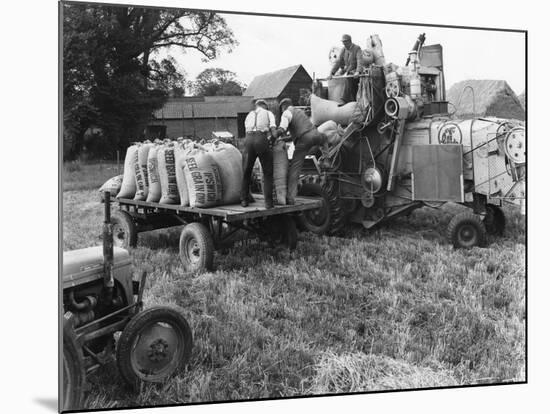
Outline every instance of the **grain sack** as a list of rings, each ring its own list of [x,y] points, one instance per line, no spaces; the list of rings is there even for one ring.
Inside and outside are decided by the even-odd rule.
[[[119,198],[133,198],[136,192],[135,167],[138,163],[138,145],[134,144],[127,149],[125,161],[124,165],[123,178],[120,190],[117,196]]]
[[[187,156],[184,173],[189,195],[189,203],[191,207],[210,207],[220,204],[222,200],[222,183],[219,169],[211,154],[200,149],[196,148],[191,151]]]
[[[238,203],[240,199],[240,194],[243,177],[242,160],[242,156],[240,152],[237,148],[230,144],[219,142],[213,148],[210,153],[220,172],[222,184],[222,204],[229,204]]]
[[[342,106],[338,106],[337,102],[323,99],[315,95],[311,95],[311,120],[316,127],[329,120],[332,120],[342,125],[348,125],[356,107],[356,102],[350,102]]]
[[[289,162],[287,150],[285,142],[279,140],[273,147],[273,180],[276,199],[279,204],[286,204],[287,186],[287,179]]]
[[[148,194],[149,183],[148,174],[148,155],[150,150],[154,145],[148,141],[147,141],[138,148],[138,163],[135,170],[136,188],[136,193],[133,200],[146,201]]]
[[[104,192],[108,191],[111,193],[111,197],[115,197],[119,192],[122,184],[123,176],[124,175],[120,175],[113,177],[108,180],[101,186],[99,190],[100,194],[100,199],[102,203],[104,200]]]
[[[184,169],[187,157],[187,156],[194,148],[192,144],[187,143],[183,144],[183,143],[175,147],[176,179],[180,201],[180,205],[185,206],[189,206],[189,198],[187,184],[185,177]]]
[[[148,188],[147,202],[158,202],[161,197],[161,187],[159,178],[158,165],[158,158],[157,160],[158,150],[162,147],[155,143],[150,149],[148,153],[147,162],[147,170],[149,187]]]
[[[342,137],[342,130],[335,121],[329,120],[322,124],[317,128],[319,132],[324,134],[327,136],[329,145],[332,146],[336,145],[340,141]]]
[[[159,149],[157,154],[159,177],[161,188],[161,197],[158,203],[165,204],[179,204],[179,194],[177,186],[175,166],[175,153],[173,144],[165,144]]]

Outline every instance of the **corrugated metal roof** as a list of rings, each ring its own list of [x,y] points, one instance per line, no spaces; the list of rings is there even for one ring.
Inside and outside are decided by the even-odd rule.
[[[286,68],[257,76],[254,78],[244,93],[243,95],[252,96],[256,99],[261,99],[278,98],[284,89],[296,73],[301,68],[307,75],[307,71],[300,64]]]
[[[156,119],[209,118],[235,118],[239,112],[249,112],[252,108],[252,97],[238,97],[238,99],[230,99],[230,97],[224,97],[223,101],[215,101],[193,102],[171,99],[159,110],[154,111],[153,116]]]

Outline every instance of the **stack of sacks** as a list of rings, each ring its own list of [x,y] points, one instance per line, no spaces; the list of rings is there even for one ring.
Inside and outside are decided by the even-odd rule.
[[[123,175],[120,175],[113,177],[108,180],[101,186],[99,190],[100,194],[100,201],[104,203],[104,192],[110,192],[112,198],[114,198],[119,192],[121,188],[123,177]]]
[[[163,204],[177,204],[194,207],[211,207],[217,205],[238,203],[240,199],[240,189],[243,177],[242,164],[242,156],[239,150],[232,145],[218,141],[212,141],[201,144],[188,139],[179,138],[175,141],[167,139],[162,141],[135,143],[128,148],[126,155],[123,175],[110,179],[101,187],[100,192],[109,190],[119,198],[132,198],[139,201],[156,202]]]
[[[273,168],[274,198],[278,204],[286,205],[287,187],[287,180],[289,161],[286,142],[282,141],[277,141],[273,147]]]

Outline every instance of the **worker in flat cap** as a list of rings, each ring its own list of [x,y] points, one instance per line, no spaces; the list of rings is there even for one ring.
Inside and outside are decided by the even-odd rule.
[[[361,47],[353,43],[350,35],[344,34],[341,40],[344,47],[342,49],[339,56],[334,63],[328,77],[329,81],[337,73],[342,76],[358,76],[361,70],[362,54]],[[355,101],[358,87],[358,78],[347,78],[344,90],[339,104],[344,104],[348,102]]]
[[[253,169],[256,158],[259,158],[262,167],[264,184],[263,187],[265,208],[273,208],[273,156],[271,147],[272,141],[277,135],[276,124],[274,114],[269,110],[266,101],[262,99],[258,99],[255,103],[255,109],[248,114],[245,120],[245,126],[246,134],[242,161],[243,165],[243,178],[241,190],[241,206],[246,207],[249,203],[254,201],[250,194],[250,182]]]
[[[306,156],[314,146],[327,146],[327,136],[318,131],[304,111],[293,106],[291,98],[283,98],[279,104],[279,108],[281,115],[280,125],[277,131],[278,138],[287,141],[293,140],[295,148],[292,159],[290,163],[287,181],[287,198],[286,202],[290,205],[295,204],[295,199],[297,192],[298,178]]]

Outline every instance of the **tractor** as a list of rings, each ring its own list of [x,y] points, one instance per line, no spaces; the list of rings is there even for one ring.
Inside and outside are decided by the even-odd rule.
[[[60,390],[61,411],[83,409],[82,405],[87,376],[103,365],[112,361],[114,356],[121,376],[130,386],[137,387],[144,382],[161,382],[185,365],[190,356],[193,342],[191,330],[180,308],[172,306],[157,306],[143,310],[142,298],[147,274],[142,274],[139,281],[134,281],[131,271],[131,261],[127,250],[113,246],[113,227],[110,217],[110,193],[105,191],[105,219],[103,231],[103,246],[99,246],[66,252],[63,256],[63,345]]]
[[[364,73],[354,77],[358,82],[357,104],[351,120],[327,149],[312,153],[305,162],[300,195],[323,197],[325,201],[323,209],[304,213],[301,219],[303,227],[318,234],[339,232],[347,222],[358,223],[369,229],[392,218],[407,214],[423,206],[438,207],[447,202],[459,203],[472,209],[452,217],[447,230],[447,238],[457,249],[486,245],[488,234],[503,235],[506,219],[501,208],[504,202],[524,203],[526,175],[526,149],[525,124],[521,121],[495,118],[455,119],[450,115],[446,98],[441,45],[423,46],[425,37],[423,33],[414,44],[405,67],[385,63],[371,64]],[[336,76],[331,79],[315,79],[311,99],[311,119],[317,126],[328,120],[338,118],[345,109],[334,102],[343,82],[349,82],[350,76]]]

